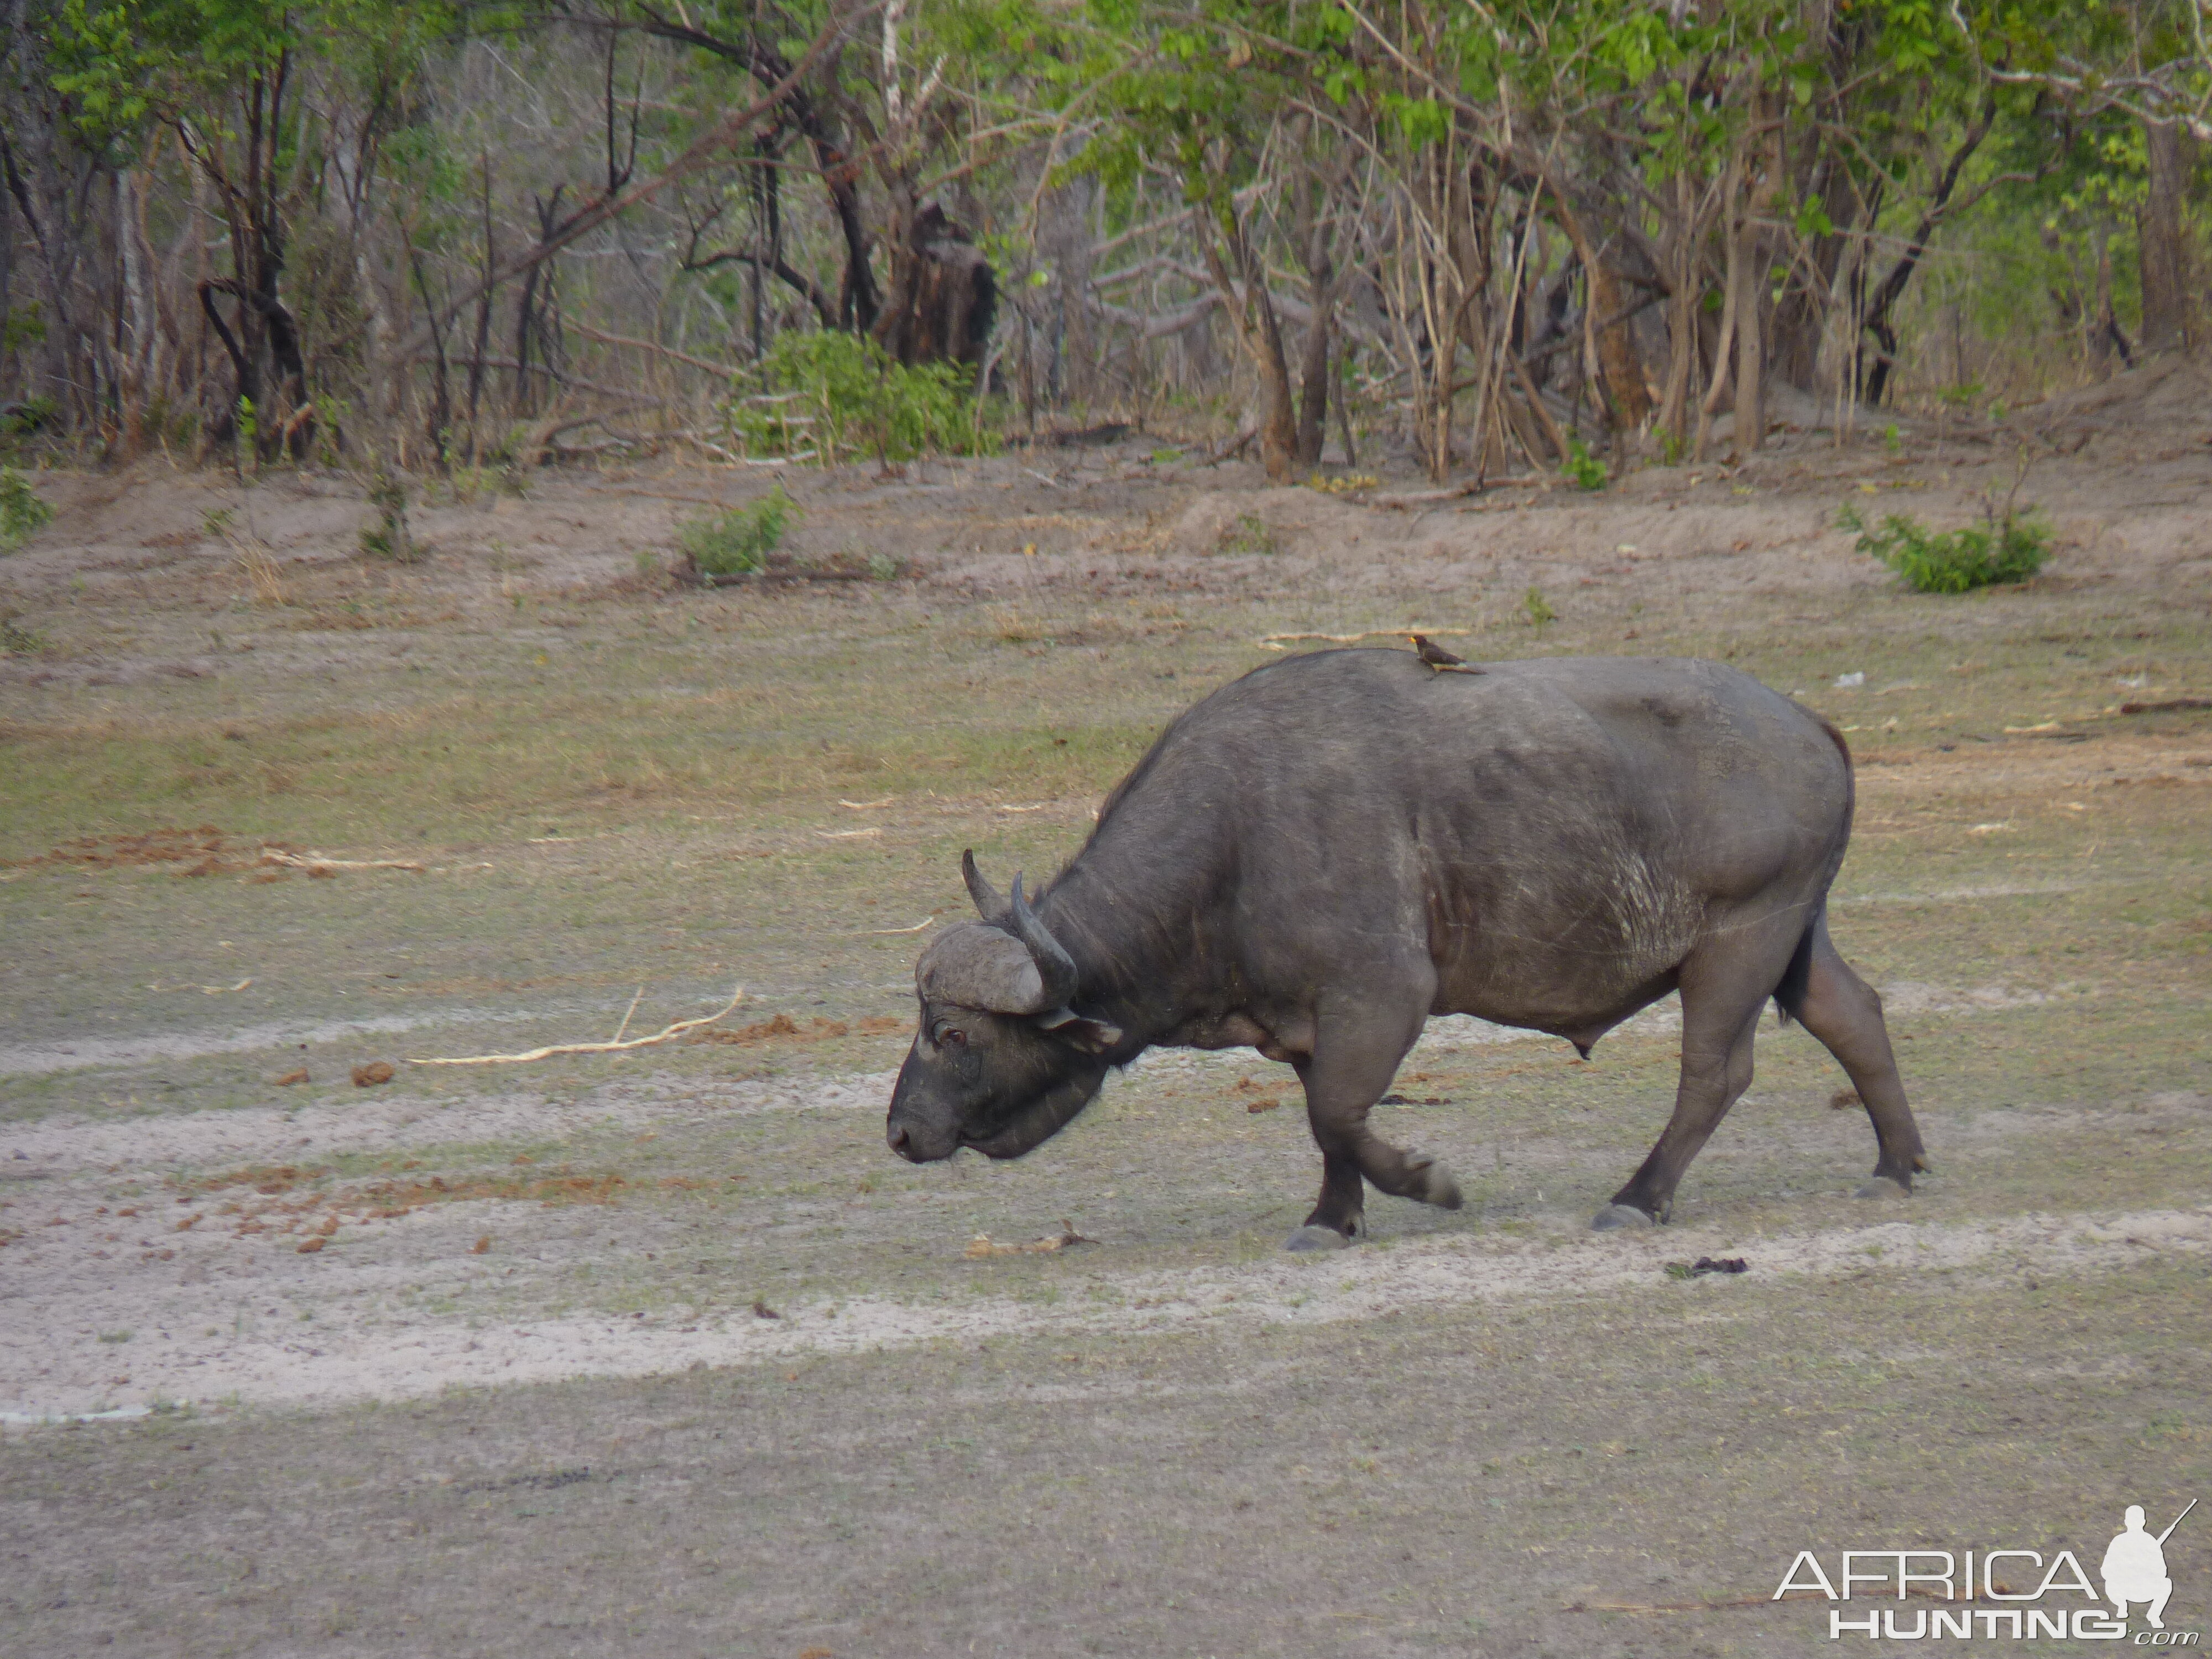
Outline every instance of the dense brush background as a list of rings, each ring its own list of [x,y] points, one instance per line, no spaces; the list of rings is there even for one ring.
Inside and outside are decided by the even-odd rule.
[[[118,460],[150,449],[231,464],[291,456],[402,467],[502,464],[684,447],[707,459],[805,443],[804,418],[764,437],[757,410],[816,385],[775,343],[823,331],[874,343],[861,367],[945,363],[975,399],[966,445],[1108,420],[1191,438],[1249,436],[1273,476],[1399,458],[1442,477],[1759,445],[1774,425],[1886,405],[1966,425],[2191,339],[2208,68],[2202,10],[2188,0],[1932,8],[1900,0],[1569,0],[1490,6],[1362,0],[867,0],[857,4],[561,0],[543,8],[359,0],[10,0],[0,88],[0,392],[13,442]]]

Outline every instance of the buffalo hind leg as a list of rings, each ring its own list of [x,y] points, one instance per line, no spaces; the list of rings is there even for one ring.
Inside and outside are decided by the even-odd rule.
[[[1310,1127],[1324,1159],[1324,1179],[1319,1200],[1306,1221],[1286,1243],[1294,1250],[1342,1248],[1364,1233],[1364,1180],[1383,1192],[1449,1209],[1460,1208],[1462,1197],[1448,1168],[1431,1158],[1404,1152],[1377,1136],[1367,1120],[1373,1105],[1384,1094],[1420,1028],[1418,1015],[1411,1024],[1375,1013],[1370,1007],[1355,1019],[1322,1021],[1312,1054],[1297,1065],[1307,1099]],[[1427,997],[1404,999],[1406,1006],[1425,1009]]]
[[[1867,1109],[1877,1139],[1878,1160],[1871,1180],[1859,1189],[1861,1197],[1911,1191],[1912,1172],[1926,1168],[1924,1147],[1908,1105],[1885,1025],[1880,996],[1846,964],[1832,945],[1824,917],[1815,924],[1807,985],[1802,1008],[1796,1011],[1802,1024],[1842,1065]]]
[[[1679,980],[1683,1014],[1682,1054],[1676,1104],[1668,1126],[1637,1172],[1592,1221],[1595,1230],[1646,1225],[1669,1219],[1676,1186],[1686,1169],[1753,1079],[1754,1038],[1759,1016],[1789,959],[1795,939],[1771,950],[1750,950],[1736,945],[1717,961],[1686,961]]]

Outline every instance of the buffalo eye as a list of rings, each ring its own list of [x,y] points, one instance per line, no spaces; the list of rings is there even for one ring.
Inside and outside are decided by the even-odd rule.
[[[939,1030],[935,1040],[940,1047],[959,1048],[964,1046],[967,1041],[965,1032],[956,1027],[947,1027]]]

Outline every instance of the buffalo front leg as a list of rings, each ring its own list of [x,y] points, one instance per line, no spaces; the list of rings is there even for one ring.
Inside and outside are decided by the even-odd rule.
[[[1364,1232],[1364,1182],[1370,1182],[1381,1191],[1452,1210],[1460,1207],[1462,1197],[1448,1168],[1431,1158],[1407,1153],[1383,1141],[1370,1127],[1368,1116],[1418,1035],[1420,1021],[1370,1017],[1322,1023],[1313,1053],[1297,1066],[1307,1098],[1310,1127],[1324,1160],[1324,1177],[1320,1199],[1305,1222],[1287,1241],[1292,1250],[1343,1248]],[[1407,1005],[1424,1009],[1425,996]]]
[[[1680,982],[1683,1017],[1682,1058],[1675,1109],[1666,1128],[1637,1172],[1592,1221],[1595,1230],[1646,1225],[1669,1219],[1675,1188],[1683,1172],[1753,1079],[1754,1036],[1758,1018],[1783,965],[1732,961],[1702,974],[1686,963]]]
[[[1844,963],[1832,944],[1824,916],[1815,926],[1806,991],[1800,1016],[1802,1024],[1840,1062],[1866,1107],[1877,1139],[1878,1160],[1871,1180],[1859,1189],[1862,1197],[1911,1190],[1912,1172],[1926,1168],[1924,1147],[1907,1102],[1887,1031],[1880,995]]]

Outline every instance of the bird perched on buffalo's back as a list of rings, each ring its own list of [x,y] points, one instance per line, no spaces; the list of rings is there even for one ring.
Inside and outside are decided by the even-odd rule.
[[[1408,634],[1409,638],[1420,660],[1436,672],[1483,673],[1484,670],[1445,650],[1421,634]]]

